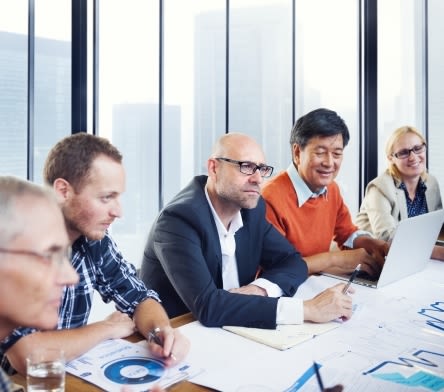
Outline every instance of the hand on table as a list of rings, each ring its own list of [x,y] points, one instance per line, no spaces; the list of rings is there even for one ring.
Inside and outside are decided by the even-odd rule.
[[[109,339],[115,339],[124,338],[134,333],[136,329],[135,324],[131,318],[127,314],[117,311],[112,313],[102,321],[99,322],[110,327],[110,334]]]

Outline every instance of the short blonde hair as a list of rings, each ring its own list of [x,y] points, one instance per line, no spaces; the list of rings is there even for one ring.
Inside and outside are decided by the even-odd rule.
[[[398,169],[394,163],[389,160],[389,157],[393,155],[394,152],[393,149],[394,144],[398,141],[400,137],[408,133],[412,133],[419,137],[422,143],[426,144],[426,141],[423,135],[415,128],[411,126],[402,126],[395,130],[388,139],[386,143],[385,150],[386,156],[388,160],[388,165],[387,172],[393,177],[401,181],[401,175]],[[426,168],[422,174],[421,173],[421,178],[424,179],[426,175]]]

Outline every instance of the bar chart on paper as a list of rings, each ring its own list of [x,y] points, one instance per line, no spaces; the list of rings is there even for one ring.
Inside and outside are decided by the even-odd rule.
[[[441,342],[444,342],[444,302],[437,301],[432,303],[428,307],[421,309],[417,312],[420,318],[414,322],[414,328],[408,328],[415,336],[416,346],[400,354],[399,356],[382,361],[372,368],[363,373],[379,379],[389,381],[396,384],[406,385],[432,391],[439,391],[444,390],[444,351],[443,344],[436,345],[437,337],[441,337]]]

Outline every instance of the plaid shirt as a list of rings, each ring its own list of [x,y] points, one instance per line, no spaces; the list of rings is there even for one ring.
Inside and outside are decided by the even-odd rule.
[[[7,374],[0,368],[0,392],[25,392],[25,391],[24,387],[18,384],[12,383]]]
[[[13,390],[12,388],[12,384],[9,379],[7,375],[0,369],[0,392],[9,392]]]
[[[59,313],[59,319],[57,329],[76,328],[86,325],[90,314],[94,290],[99,292],[104,302],[114,301],[117,309],[132,316],[138,304],[148,298],[152,298],[160,302],[158,295],[155,291],[147,289],[143,282],[137,277],[135,267],[124,259],[111,237],[107,233],[102,240],[90,241],[83,236],[74,242],[73,246],[72,265],[79,275],[79,283],[75,286],[65,288]],[[23,336],[33,333],[36,329],[19,327],[15,331],[0,343],[1,365],[10,375],[12,370],[8,364],[6,358],[3,354]]]

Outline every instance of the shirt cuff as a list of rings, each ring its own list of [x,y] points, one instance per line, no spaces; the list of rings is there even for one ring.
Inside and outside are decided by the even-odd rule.
[[[345,241],[343,245],[347,247],[352,249],[354,248],[353,244],[355,239],[361,236],[367,236],[373,238],[372,234],[366,231],[361,230],[357,230]]]
[[[281,297],[278,301],[277,309],[276,322],[278,324],[301,324],[304,322],[303,309],[303,300],[299,298],[289,297]]]
[[[259,278],[254,281],[251,284],[255,285],[264,289],[267,293],[268,297],[277,298],[281,297],[283,295],[283,291],[282,290],[278,285],[273,283],[266,279],[262,278]]]

